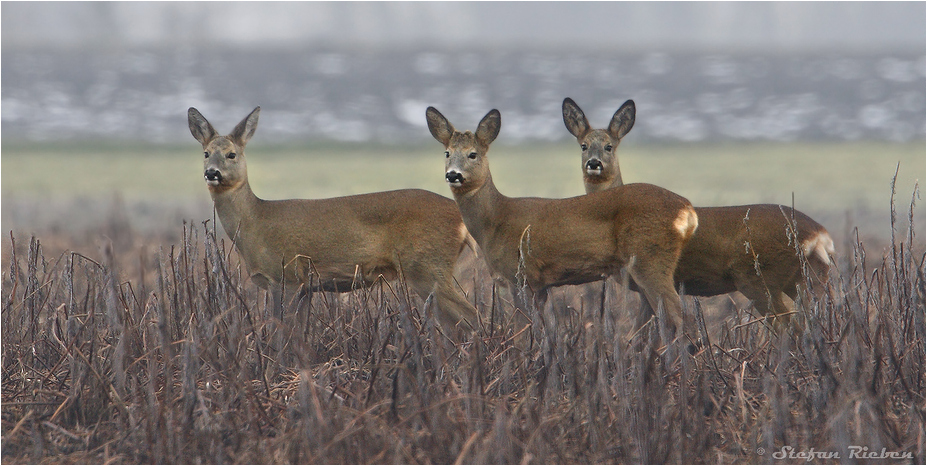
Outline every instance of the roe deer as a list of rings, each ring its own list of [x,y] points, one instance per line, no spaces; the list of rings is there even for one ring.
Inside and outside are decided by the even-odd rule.
[[[477,310],[455,288],[453,270],[462,247],[473,242],[453,201],[428,191],[410,189],[317,200],[262,200],[253,193],[248,182],[244,149],[257,127],[260,107],[256,107],[228,136],[220,136],[196,108],[188,109],[188,122],[191,133],[202,144],[204,151],[204,176],[218,216],[227,234],[231,238],[248,268],[252,281],[260,287],[273,293],[276,307],[280,301],[279,286],[282,281],[291,284],[307,283],[315,290],[343,292],[360,283],[368,284],[380,277],[395,279],[401,274],[413,290],[424,299],[433,292],[440,324],[449,332],[473,330],[477,325]],[[308,271],[316,275],[312,281],[308,278]]]
[[[676,284],[682,283],[686,294],[697,296],[711,296],[739,291],[753,302],[759,312],[768,317],[778,317],[783,325],[789,322],[791,311],[784,299],[796,300],[802,280],[802,256],[808,261],[813,280],[821,280],[826,277],[831,255],[835,253],[833,241],[825,228],[801,212],[781,205],[759,204],[727,207],[695,207],[700,222],[698,229],[683,250],[675,274]],[[584,183],[587,194],[623,185],[615,148],[635,123],[635,106],[632,100],[626,101],[614,115],[607,129],[592,129],[583,112],[572,99],[566,98],[562,105],[563,120],[570,133],[575,136],[582,149]],[[642,299],[642,311],[638,324],[644,323],[652,313],[647,301]],[[797,246],[790,238],[797,238]]]
[[[499,110],[492,110],[483,118],[475,132],[458,132],[438,110],[430,106],[425,113],[430,133],[445,146],[446,168],[445,176],[468,229],[478,243],[491,270],[506,280],[511,289],[522,279],[543,305],[551,287],[592,282],[616,274],[625,266],[654,308],[661,303],[666,311],[668,327],[679,332],[683,331],[683,317],[679,297],[674,288],[672,277],[682,248],[698,225],[697,216],[688,200],[664,189],[649,184],[632,184],[588,195],[564,199],[510,198],[501,194],[493,183],[487,157],[488,148],[500,132],[501,118]]]

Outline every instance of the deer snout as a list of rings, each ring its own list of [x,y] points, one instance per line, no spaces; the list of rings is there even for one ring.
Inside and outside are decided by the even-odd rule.
[[[465,179],[461,173],[455,170],[451,170],[446,173],[446,181],[450,184],[454,186],[459,186],[463,183]]]
[[[215,186],[219,184],[222,180],[222,175],[220,171],[211,167],[210,169],[205,170],[204,177],[208,185]]]
[[[604,167],[602,163],[599,159],[593,158],[586,162],[585,167],[587,172],[591,174],[601,174]]]

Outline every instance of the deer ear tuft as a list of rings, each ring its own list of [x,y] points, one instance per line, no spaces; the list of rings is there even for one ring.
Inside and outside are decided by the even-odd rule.
[[[200,112],[196,108],[190,107],[188,110],[188,125],[192,135],[198,141],[205,147],[213,139],[218,135],[212,126]]]
[[[566,127],[571,134],[578,139],[583,137],[591,130],[590,125],[582,110],[571,98],[567,97],[563,102],[562,107],[563,120]]]
[[[241,146],[244,147],[254,134],[257,128],[260,111],[260,107],[258,106],[234,128],[231,134],[229,135],[231,139]]]
[[[492,109],[480,122],[477,128],[475,135],[479,143],[485,147],[488,147],[497,137],[501,128],[501,113],[496,109]]]
[[[608,132],[613,138],[620,139],[624,137],[632,128],[634,124],[636,115],[636,107],[633,100],[627,100],[616,112],[613,116],[608,128]]]
[[[447,147],[455,130],[449,121],[434,107],[428,107],[426,111],[426,119],[428,127],[433,137]]]

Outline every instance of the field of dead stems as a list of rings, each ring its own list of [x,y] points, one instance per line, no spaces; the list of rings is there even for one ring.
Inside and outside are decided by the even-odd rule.
[[[107,243],[99,261],[73,250],[49,257],[41,238],[7,238],[13,248],[3,273],[2,459],[6,463],[104,463],[108,462],[251,463],[737,463],[804,462],[799,455],[812,451],[836,456],[819,462],[847,462],[859,451],[902,455],[900,462],[924,462],[925,328],[923,244],[913,229],[899,230],[886,257],[873,257],[859,241],[841,255],[824,298],[806,303],[809,316],[801,333],[778,338],[744,309],[720,310],[686,299],[710,346],[690,357],[681,346],[657,347],[658,335],[640,334],[627,341],[629,315],[638,307],[632,292],[606,295],[606,305],[531,310],[532,326],[493,333],[489,321],[503,319],[506,300],[476,266],[464,265],[460,278],[486,319],[486,330],[471,341],[455,346],[436,329],[428,304],[409,296],[402,283],[380,283],[340,295],[318,293],[294,297],[283,316],[272,315],[266,296],[248,282],[229,243],[214,236],[211,221],[183,226],[178,243],[155,248]]]
[[[532,325],[522,328],[510,319],[511,304],[472,257],[462,259],[458,279],[483,316],[485,330],[466,343],[452,344],[437,328],[428,302],[410,295],[402,283],[379,283],[342,294],[296,294],[282,315],[274,315],[268,297],[249,281],[236,253],[213,222],[178,223],[168,231],[131,230],[118,211],[89,235],[51,229],[38,236],[4,232],[2,278],[2,459],[3,463],[807,463],[925,463],[925,256],[920,201],[917,187],[909,205],[902,190],[894,198],[888,238],[874,246],[850,227],[838,243],[838,258],[825,293],[803,303],[808,317],[794,335],[777,336],[752,314],[752,307],[736,298],[686,299],[686,311],[694,314],[706,347],[691,356],[682,344],[660,347],[661,337],[649,331],[631,336],[630,325],[638,308],[637,295],[618,286],[602,287],[605,299],[588,299],[588,289],[569,287],[556,293],[547,309],[528,311]]]

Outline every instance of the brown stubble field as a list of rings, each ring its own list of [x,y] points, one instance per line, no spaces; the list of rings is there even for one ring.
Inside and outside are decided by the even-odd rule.
[[[854,446],[908,455],[899,462],[925,462],[924,208],[915,184],[924,172],[924,146],[863,145],[699,147],[682,155],[673,147],[622,147],[622,169],[626,181],[649,181],[679,192],[701,205],[765,202],[792,203],[828,227],[837,242],[838,257],[826,295],[805,304],[808,316],[800,333],[778,336],[754,317],[752,307],[737,296],[685,301],[709,347],[689,357],[682,345],[661,346],[654,332],[629,335],[639,298],[618,284],[558,289],[548,309],[528,309],[531,326],[520,329],[510,322],[510,297],[496,289],[479,261],[467,253],[459,265],[458,280],[485,318],[485,330],[471,341],[456,345],[440,334],[427,304],[397,283],[379,283],[340,294],[296,295],[282,316],[271,313],[267,297],[252,284],[227,238],[215,226],[195,147],[132,152],[117,148],[77,151],[4,147],[2,274],[2,460],[8,463],[202,462],[235,463],[771,463],[785,452],[827,452],[840,458],[816,458],[817,463],[848,462]],[[252,186],[262,198],[319,197],[419,186],[445,195],[439,150],[370,150],[361,147],[263,148],[257,142],[248,148]],[[582,193],[577,148],[567,145],[553,149],[496,146],[490,154],[500,190],[509,195],[569,196]],[[726,178],[717,167],[738,171]],[[795,456],[782,462],[805,463]]]

